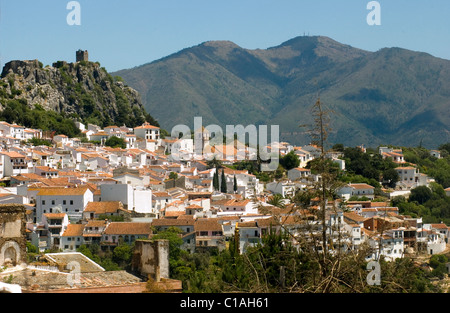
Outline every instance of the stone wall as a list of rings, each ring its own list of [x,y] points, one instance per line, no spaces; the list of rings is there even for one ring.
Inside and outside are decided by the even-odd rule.
[[[153,241],[149,240],[137,240],[135,243],[135,249],[133,253],[132,270],[143,277],[150,277],[158,282],[165,278],[169,278],[169,240],[157,240]]]
[[[0,205],[0,266],[11,265],[19,265],[26,262],[26,208],[22,205],[7,204],[9,205]]]

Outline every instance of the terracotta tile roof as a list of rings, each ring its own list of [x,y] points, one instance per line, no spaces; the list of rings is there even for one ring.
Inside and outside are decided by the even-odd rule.
[[[65,237],[69,237],[82,236],[83,234],[84,229],[85,225],[79,224],[69,224],[64,232],[62,236]]]
[[[448,229],[448,226],[446,224],[442,223],[440,224],[431,224],[431,227],[437,229]]]
[[[25,158],[25,155],[23,155],[17,152],[13,151],[7,152],[4,151],[0,152],[0,154],[3,154],[9,156],[11,158]]]
[[[178,217],[184,215],[186,215],[186,212],[184,211],[166,211],[164,215],[166,216],[164,217]]]
[[[157,219],[152,221],[152,226],[157,227],[161,227],[180,226],[194,226],[194,222],[195,223],[193,219]]]
[[[254,221],[250,222],[238,222],[236,225],[237,228],[256,228],[257,226],[256,222]]]
[[[104,227],[108,225],[107,221],[101,220],[91,220],[84,226],[87,227]]]
[[[194,216],[192,215],[181,215],[176,219],[180,219],[181,221],[181,219],[194,220]]]
[[[243,207],[247,205],[252,201],[250,200],[239,201],[235,199],[232,199],[230,200],[223,205],[230,206]]]
[[[151,228],[152,223],[141,223],[129,222],[131,223],[123,222],[114,222],[109,224],[104,233],[106,235],[149,235],[152,233]]]
[[[48,166],[37,166],[34,168],[41,170],[41,171],[50,172],[58,172],[58,170],[50,167]]]
[[[301,221],[299,221],[299,217],[298,216],[294,216],[290,215],[289,216],[285,216],[281,217],[281,221],[280,224],[285,225],[297,225],[301,224]]]
[[[275,218],[271,217],[272,218],[261,219],[257,219],[256,221],[258,226],[261,227],[265,227],[276,226],[280,224]]]
[[[367,219],[353,212],[347,212],[345,213],[344,214],[344,219],[349,220],[352,222],[363,222]]]
[[[196,221],[194,227],[195,231],[222,231],[222,227],[218,220],[219,219],[208,218],[206,219],[200,219]]]
[[[372,186],[367,184],[362,183],[360,184],[350,184],[350,186],[356,189],[376,189]]]
[[[67,215],[64,213],[46,213],[48,214],[44,214],[47,218],[48,219],[62,219]]]
[[[150,123],[144,123],[143,125],[135,128],[136,129],[159,129],[161,128],[148,124]]]
[[[154,192],[151,194],[155,197],[172,197],[166,192]]]
[[[292,170],[296,170],[302,172],[311,172],[311,170],[310,169],[302,168],[295,168]]]
[[[40,188],[39,192],[38,192],[37,196],[61,196],[59,195],[65,196],[63,195],[70,196],[79,196],[84,195],[89,188],[86,186],[82,186],[84,187],[72,188]]]
[[[124,208],[121,202],[117,201],[108,201],[110,202],[104,201],[106,202],[89,202],[84,211],[85,212],[93,212],[98,214],[107,213],[115,213],[120,210]]]
[[[38,181],[42,180],[42,178],[41,176],[34,173],[22,173],[16,176],[12,176],[15,180],[22,181]]]

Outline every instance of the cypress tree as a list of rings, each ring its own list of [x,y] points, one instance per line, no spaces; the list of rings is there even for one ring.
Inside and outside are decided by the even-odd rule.
[[[221,183],[221,192],[223,193],[227,193],[227,186],[225,177],[224,170],[222,170]]]
[[[218,191],[219,189],[219,182],[218,169],[217,167],[213,177],[213,187],[215,191]]]

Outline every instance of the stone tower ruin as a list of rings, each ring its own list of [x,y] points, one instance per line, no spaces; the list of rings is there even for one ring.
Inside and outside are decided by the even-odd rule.
[[[83,51],[84,50],[78,50],[76,53],[76,62],[84,61],[88,62],[89,61],[89,57],[88,52],[87,50]]]

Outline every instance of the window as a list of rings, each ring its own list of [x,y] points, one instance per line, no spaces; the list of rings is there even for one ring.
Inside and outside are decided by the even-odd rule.
[[[45,205],[46,201],[45,203],[45,200],[42,200],[42,205]]]
[[[63,205],[66,205],[66,200],[63,200]]]
[[[55,200],[52,200],[52,205],[55,205]]]
[[[73,200],[70,200],[70,205],[73,205],[74,204]]]

